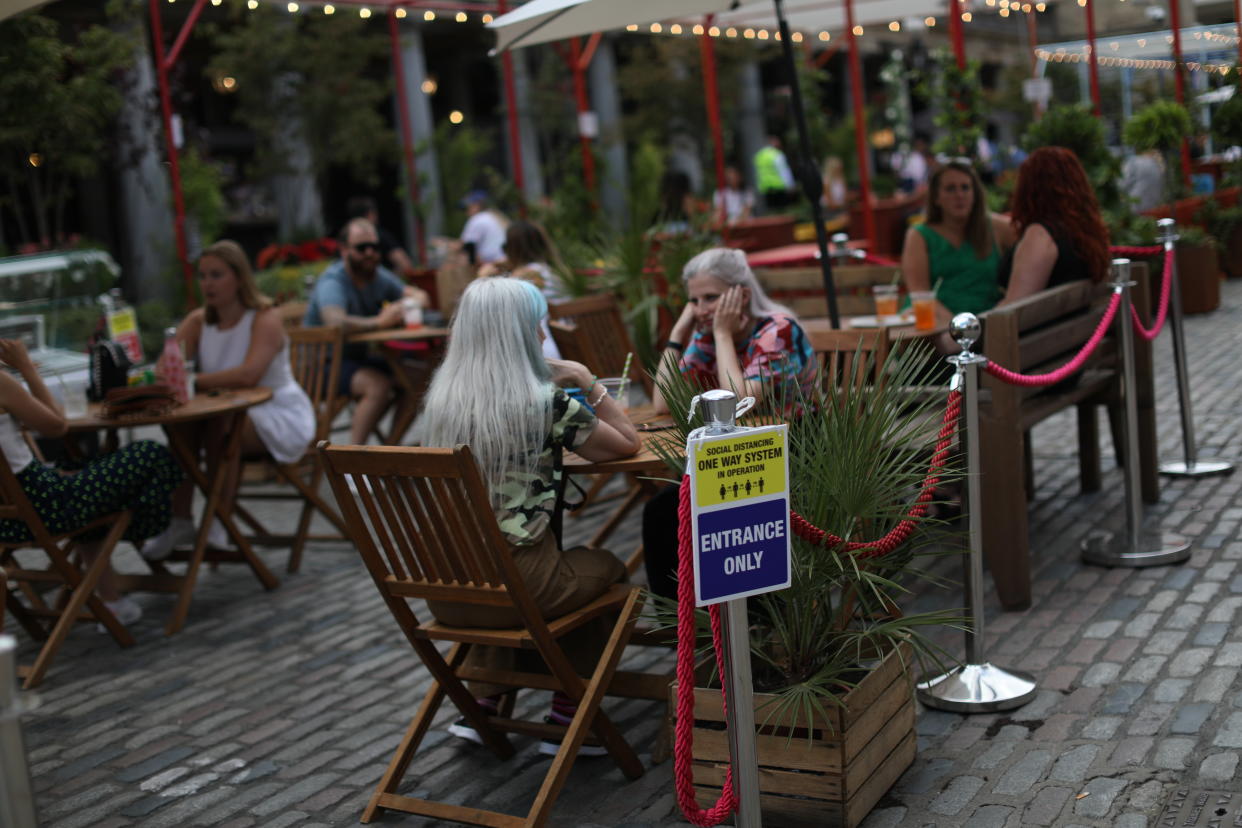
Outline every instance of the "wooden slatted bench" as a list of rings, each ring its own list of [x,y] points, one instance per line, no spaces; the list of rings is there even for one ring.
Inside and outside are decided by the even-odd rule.
[[[784,304],[800,317],[820,317],[826,315],[826,302],[821,268],[816,267],[756,268],[755,275],[760,284],[773,300]],[[899,269],[885,265],[846,265],[832,268],[834,282],[837,292],[839,313],[843,317],[874,314],[875,308],[871,285],[892,283]]]
[[[983,554],[993,577],[1001,603],[1007,609],[1024,609],[1031,603],[1031,579],[1027,503],[1034,490],[1031,456],[1030,428],[1068,407],[1076,407],[1081,491],[1097,491],[1101,485],[1096,408],[1107,408],[1120,464],[1124,427],[1118,347],[1110,334],[1084,368],[1076,383],[1066,382],[1047,388],[1027,388],[1011,385],[985,373],[982,383],[980,426]],[[1090,337],[1103,313],[1112,289],[1084,281],[1059,286],[983,315],[982,353],[997,364],[1025,374],[1048,373],[1070,360]],[[1140,468],[1144,501],[1154,502],[1159,499],[1151,345],[1136,334],[1135,362],[1139,423]],[[1147,265],[1135,263],[1132,273],[1138,284],[1131,292],[1137,309],[1144,320],[1150,317]]]

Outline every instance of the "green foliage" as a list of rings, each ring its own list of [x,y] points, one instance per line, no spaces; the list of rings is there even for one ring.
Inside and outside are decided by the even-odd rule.
[[[323,175],[331,165],[345,168],[361,182],[371,187],[379,184],[378,166],[398,159],[398,144],[383,115],[390,93],[387,41],[381,29],[353,15],[289,15],[267,3],[251,11],[235,5],[231,25],[214,30],[211,60],[206,71],[211,78],[226,74],[236,78],[237,118],[257,134],[256,172],[261,175],[286,173],[290,130],[299,130],[310,149],[316,174]]]
[[[29,12],[0,21],[0,182],[0,208],[11,212],[21,241],[46,246],[64,241],[64,211],[75,182],[98,172],[100,160],[106,158],[113,121],[123,99],[114,82],[117,72],[131,62],[134,46],[130,38],[99,25],[82,28],[63,37],[55,21]]]
[[[454,237],[459,236],[465,224],[466,217],[461,201],[470,191],[477,188],[481,169],[481,160],[490,149],[493,137],[482,130],[469,126],[441,122],[436,128],[433,139],[444,199],[445,217],[445,234]]]
[[[203,158],[194,147],[182,152],[180,157],[182,188],[187,214],[196,221],[199,234],[204,246],[217,240],[227,221],[227,206],[223,193],[224,177],[218,168]]]
[[[1055,106],[1029,128],[1023,142],[1024,149],[1031,151],[1046,146],[1064,147],[1072,151],[1082,164],[1093,187],[1102,211],[1125,209],[1118,183],[1120,176],[1120,162],[1108,147],[1104,126],[1088,107],[1082,105]]]
[[[982,135],[986,118],[979,75],[982,66],[978,60],[969,60],[964,70],[958,68],[954,55],[946,50],[939,50],[933,56],[940,70],[933,77],[929,94],[938,107],[934,122],[942,133],[933,146],[933,151],[953,156],[975,157],[978,139]]]
[[[793,538],[792,587],[749,600],[750,643],[756,690],[773,693],[779,698],[767,716],[803,718],[836,704],[854,683],[863,664],[907,640],[921,658],[939,662],[942,653],[919,632],[928,626],[961,623],[959,615],[950,611],[901,615],[897,602],[911,580],[932,578],[918,564],[919,557],[941,553],[930,542],[945,539],[932,520],[922,519],[910,541],[889,555],[871,558]],[[792,508],[814,525],[852,541],[880,539],[904,517],[923,481],[944,406],[944,395],[922,395],[916,403],[904,390],[929,379],[927,353],[914,347],[891,355],[883,370],[888,381],[880,385],[833,387],[810,400],[782,398],[785,391],[767,387],[760,411],[805,410],[789,421],[789,462]],[[690,397],[699,391],[674,370],[660,386],[677,425],[655,447],[678,477],[682,468],[681,449],[691,429],[702,423],[685,419]],[[857,370],[869,373],[866,354],[855,354]],[[706,624],[700,624],[699,641],[710,641]],[[659,608],[662,621],[669,622],[667,601]]]
[[[143,351],[147,358],[153,360],[162,352],[164,341],[164,332],[167,328],[176,326],[180,320],[169,303],[159,300],[150,300],[137,306],[135,310]]]
[[[1235,92],[1235,95],[1220,105],[1214,112],[1211,126],[1214,137],[1227,146],[1242,145],[1242,95]]]
[[[1157,150],[1163,153],[1169,153],[1180,147],[1182,141],[1192,135],[1193,127],[1189,113],[1184,106],[1173,101],[1165,100],[1150,104],[1135,113],[1125,125],[1122,134],[1122,142],[1139,152]]]
[[[1204,229],[1216,242],[1220,250],[1224,253],[1228,241],[1242,223],[1242,206],[1225,207],[1215,198],[1208,198],[1194,216],[1195,222]]]

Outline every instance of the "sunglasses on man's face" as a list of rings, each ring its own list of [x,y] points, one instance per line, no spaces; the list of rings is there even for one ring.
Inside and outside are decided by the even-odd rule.
[[[379,248],[378,243],[374,242],[363,242],[352,245],[353,250],[358,253],[378,252]]]

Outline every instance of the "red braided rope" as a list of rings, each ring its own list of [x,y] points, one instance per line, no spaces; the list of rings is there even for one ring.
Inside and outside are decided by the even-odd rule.
[[[1147,341],[1153,341],[1162,329],[1166,319],[1170,301],[1174,250],[1165,250],[1162,278],[1161,291],[1157,315],[1152,328],[1148,329],[1144,326],[1136,308],[1131,304],[1131,315],[1136,332]]]
[[[905,518],[880,539],[873,541],[846,541],[842,538],[815,526],[792,510],[790,516],[793,533],[812,544],[833,548],[840,547],[849,553],[864,550],[860,557],[880,557],[891,552],[907,540],[912,533],[919,519],[925,515],[927,506],[934,494],[934,489],[940,479],[939,474],[948,456],[960,414],[961,404],[961,391],[954,390],[949,392],[945,411],[934,452],[921,490]]]
[[[1154,256],[1159,254],[1164,248],[1160,245],[1155,245],[1151,246],[1111,246],[1109,249],[1111,254],[1118,255],[1143,256]]]
[[[695,799],[691,761],[695,678],[693,660],[696,639],[694,613],[690,480],[688,475],[682,478],[679,496],[678,521],[679,558],[678,569],[678,612],[676,676],[678,681],[674,751],[674,777],[677,802],[687,821],[697,826],[716,826],[736,810],[731,765],[727,770],[722,792],[714,807],[700,810]],[[722,708],[727,716],[727,699],[725,695],[725,672],[719,605],[709,607],[716,660],[721,681]]]
[[[1079,370],[1104,337],[1116,314],[1120,301],[1120,293],[1113,293],[1105,312],[1092,336],[1076,356],[1060,368],[1049,373],[1036,375],[1025,375],[1009,370],[990,361],[983,366],[986,371],[999,379],[1008,383],[1025,387],[1036,387],[1052,385],[1063,380]]]

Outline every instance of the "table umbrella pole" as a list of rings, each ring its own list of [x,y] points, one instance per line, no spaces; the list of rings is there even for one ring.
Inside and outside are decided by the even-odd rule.
[[[811,148],[790,32],[782,7],[782,0],[774,0],[783,52],[790,78],[792,107],[798,135],[798,154],[795,165],[797,179],[810,203],[813,222],[815,226],[818,254],[827,302],[829,317],[833,328],[841,327],[831,261],[828,254],[828,239],[821,206],[822,182],[811,159]]]

